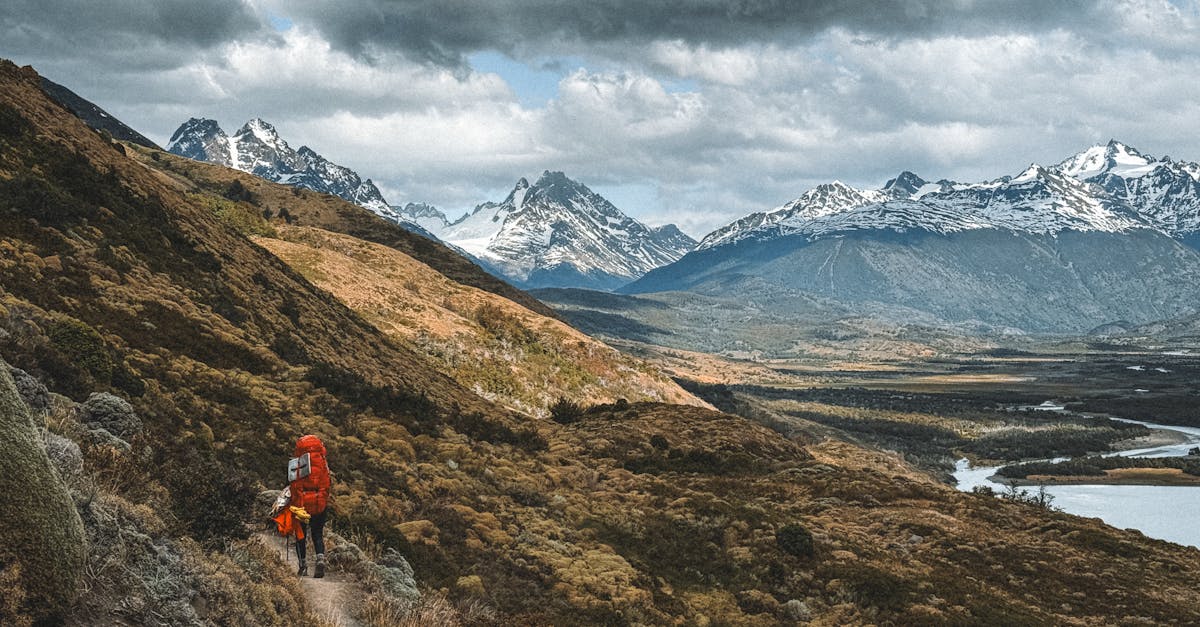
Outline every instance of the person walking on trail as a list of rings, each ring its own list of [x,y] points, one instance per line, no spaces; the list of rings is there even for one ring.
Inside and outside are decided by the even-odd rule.
[[[289,476],[290,504],[293,512],[298,508],[303,510],[303,515],[296,513],[300,531],[297,535],[296,550],[299,565],[298,576],[308,575],[306,556],[307,539],[311,537],[316,555],[314,577],[321,578],[325,573],[325,549],[323,535],[331,482],[325,446],[316,435],[305,435],[296,442],[293,459],[289,461]],[[305,514],[308,519],[305,523]]]

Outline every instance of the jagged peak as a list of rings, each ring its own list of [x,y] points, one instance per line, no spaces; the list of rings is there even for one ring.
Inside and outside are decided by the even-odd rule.
[[[909,194],[915,193],[919,189],[929,183],[921,177],[910,171],[906,170],[887,182],[884,187],[884,191],[901,190]]]
[[[1062,161],[1053,169],[1066,175],[1081,179],[1086,179],[1110,173],[1126,176],[1139,176],[1148,172],[1156,167],[1157,160],[1116,139],[1110,139],[1107,143],[1094,145]]]
[[[1020,173],[1011,180],[1015,182],[1037,178],[1043,170],[1042,166],[1036,163],[1032,163]]]
[[[444,222],[446,219],[445,214],[435,206],[424,202],[408,202],[403,206],[402,211],[407,214],[416,217],[428,217],[441,218]]]
[[[270,146],[286,147],[287,143],[282,139],[274,126],[260,118],[253,118],[245,123],[239,130],[235,136],[240,139],[251,136],[263,143]]]
[[[564,172],[560,171],[555,171],[545,170],[537,180],[534,187],[547,187],[559,184],[576,184],[576,182],[566,176]]]
[[[182,124],[178,128],[171,137],[169,141],[169,146],[173,144],[188,135],[213,136],[218,136],[226,134],[215,119],[192,117]]]

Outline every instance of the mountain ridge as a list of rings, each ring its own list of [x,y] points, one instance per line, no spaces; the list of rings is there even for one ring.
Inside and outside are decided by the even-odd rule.
[[[1139,324],[1193,313],[1200,296],[1191,279],[1200,271],[1200,253],[1190,245],[1192,215],[1200,229],[1200,189],[1191,164],[1149,158],[1116,141],[1084,151],[1050,168],[1033,163],[1021,173],[971,185],[943,180],[933,184],[907,170],[877,190],[859,190],[838,181],[814,187],[786,205],[740,218],[706,236],[692,253],[621,288],[626,294],[689,289],[716,296],[738,294],[768,299],[763,289],[797,289],[852,303],[872,302],[922,309],[952,322],[977,322],[1038,332],[1079,332],[1124,318]],[[1153,204],[1167,195],[1179,201],[1172,205]]]
[[[649,270],[674,261],[695,245],[694,241],[671,224],[653,229],[626,215],[605,198],[559,171],[546,170],[533,184],[522,176],[502,202],[483,202],[471,211],[436,234],[495,267],[497,271],[520,285],[531,287],[587,287],[610,290],[639,277]]]
[[[232,136],[228,135],[215,120],[204,118],[190,118],[173,133],[167,147],[168,152],[199,161],[214,163],[253,174],[272,181],[334,195],[359,205],[383,217],[430,237],[434,237],[426,229],[408,219],[389,204],[371,179],[363,179],[357,172],[328,160],[306,145],[294,150],[279,134],[273,125],[259,118],[250,119]]]

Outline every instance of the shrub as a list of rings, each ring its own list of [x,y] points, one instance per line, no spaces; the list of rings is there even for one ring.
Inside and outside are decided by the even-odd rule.
[[[580,405],[569,400],[564,397],[560,397],[556,403],[549,408],[551,418],[556,422],[560,424],[570,424],[578,421],[584,415],[584,408]]]
[[[176,458],[168,461],[165,479],[174,501],[173,508],[176,515],[187,527],[191,535],[203,543],[213,546],[220,546],[230,539],[244,538],[248,535],[246,524],[258,493],[251,478],[242,471],[224,464],[215,454],[207,453],[202,455],[193,448],[186,452],[178,452]]]
[[[103,338],[95,329],[76,319],[60,316],[48,325],[47,334],[52,346],[64,355],[74,364],[86,371],[97,381],[107,384],[111,379],[115,365],[114,361]]]
[[[790,524],[782,527],[776,531],[776,542],[780,549],[786,553],[798,557],[808,557],[813,555],[815,550],[813,537],[810,531],[798,524]]]
[[[235,179],[228,187],[224,194],[225,198],[234,201],[252,202],[255,196],[247,189],[243,185],[240,180]]]

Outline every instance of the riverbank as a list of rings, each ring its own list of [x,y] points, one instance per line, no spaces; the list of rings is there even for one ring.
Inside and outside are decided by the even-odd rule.
[[[1194,440],[1185,433],[1174,429],[1154,428],[1150,435],[1138,437],[1120,441],[1113,444],[1113,451],[1125,451],[1155,448],[1185,444]]]
[[[1120,468],[1105,471],[1104,475],[1030,475],[1022,479],[1007,478],[994,475],[988,478],[992,482],[1022,486],[1061,485],[1136,485],[1159,486],[1200,486],[1200,476],[1191,475],[1174,468]]]

